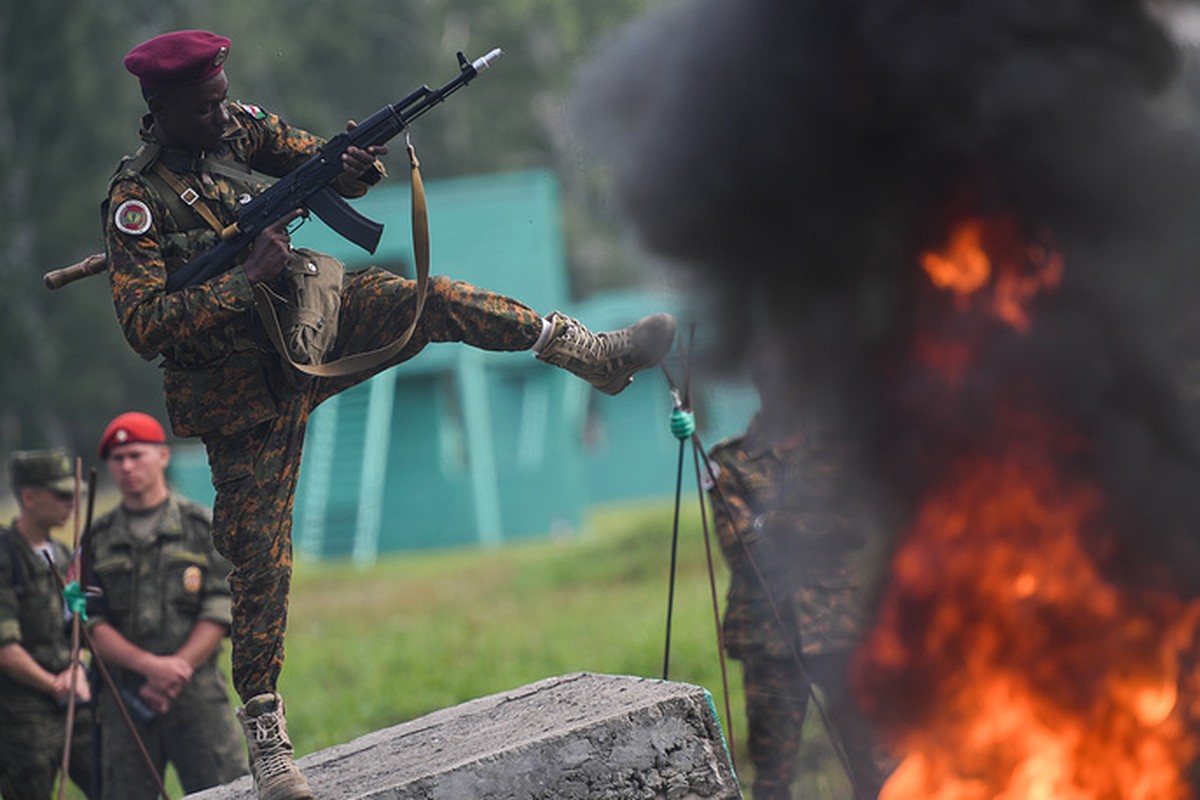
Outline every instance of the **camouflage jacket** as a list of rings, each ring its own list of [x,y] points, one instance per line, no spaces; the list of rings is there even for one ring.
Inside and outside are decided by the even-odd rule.
[[[18,642],[40,666],[56,675],[66,669],[70,662],[71,642],[62,592],[54,575],[41,553],[33,550],[16,530],[15,523],[6,528],[0,528],[0,536],[7,540],[0,543],[0,646]],[[13,680],[0,671],[0,703],[44,702],[47,696]],[[71,559],[68,549],[59,542],[52,541],[56,566],[63,576],[67,574]]]
[[[214,550],[211,535],[211,511],[179,495],[171,494],[152,541],[140,541],[130,530],[127,512],[121,506],[94,521],[88,545],[92,568],[91,581],[103,590],[99,601],[89,605],[89,622],[106,621],[136,646],[159,655],[174,654],[187,639],[198,621],[207,620],[229,627],[231,621],[229,575],[230,564]]]
[[[219,236],[199,214],[183,204],[152,167],[159,160],[225,225],[234,223],[239,206],[267,187],[260,175],[280,177],[307,161],[325,141],[289,125],[278,117],[248,104],[230,103],[231,126],[217,151],[198,155],[162,149],[149,116],[144,119],[140,134],[144,144],[138,155],[121,161],[102,208],[109,277],[116,313],[129,345],[146,360],[164,355],[166,406],[176,435],[195,436],[217,431],[229,434],[277,416],[271,388],[283,373],[254,313],[252,288],[240,265],[202,284],[168,294],[165,289],[168,273],[214,245]],[[367,180],[340,179],[332,184],[344,197],[358,197],[366,192],[374,175]],[[247,174],[244,181],[205,168],[205,161],[219,161]]]
[[[788,637],[806,653],[822,653],[853,646],[861,627],[859,556],[865,542],[853,512],[854,500],[841,478],[848,466],[848,452],[824,436],[799,433],[782,442],[766,441],[756,416],[744,435],[719,443],[710,454],[716,476],[710,491],[715,525],[722,552],[732,571],[724,624],[725,645],[736,658],[754,652],[784,659],[791,655]],[[765,586],[773,588],[774,610]]]

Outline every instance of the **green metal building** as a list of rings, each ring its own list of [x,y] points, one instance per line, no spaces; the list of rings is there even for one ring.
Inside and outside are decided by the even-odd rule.
[[[642,373],[623,394],[610,398],[564,372],[539,363],[530,353],[489,353],[455,344],[434,344],[413,359],[325,402],[311,417],[295,506],[294,545],[310,557],[349,558],[367,564],[382,552],[466,545],[496,546],[507,540],[570,533],[578,528],[589,505],[671,496],[674,490],[679,445],[667,428],[672,402],[666,381],[658,371]],[[680,311],[680,297],[633,292],[610,293],[570,304],[557,182],[549,171],[534,171],[427,182],[433,271],[517,297],[542,313],[560,309],[598,330],[620,327],[656,310]],[[307,223],[293,240],[340,257],[351,268],[374,264],[412,275],[408,186],[380,187],[354,204],[359,211],[387,225],[376,255],[365,254],[317,222]],[[711,412],[699,421],[706,443],[742,429],[757,403],[748,387],[737,385],[708,388],[702,405]],[[197,500],[211,502],[213,495],[202,445],[176,445],[171,474],[174,485]]]

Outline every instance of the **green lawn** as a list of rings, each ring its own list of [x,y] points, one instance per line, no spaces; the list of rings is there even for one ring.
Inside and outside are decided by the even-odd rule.
[[[389,556],[369,569],[297,558],[285,663],[280,689],[287,701],[289,729],[301,755],[474,698],[575,671],[661,678],[666,627],[673,507],[670,502],[597,512],[578,536],[563,540],[537,540],[490,550],[462,550]],[[731,727],[743,785],[749,778],[739,664],[728,662],[733,720],[726,719],[711,589],[699,512],[694,497],[686,504],[681,527],[669,678],[706,687],[712,695],[728,737]],[[815,714],[809,716],[803,797],[817,800],[847,797],[846,785],[830,755]],[[718,597],[723,605],[727,574],[713,540]],[[179,795],[172,776],[172,798]]]
[[[299,752],[306,753],[452,705],[559,674],[581,671],[662,678],[674,506],[668,503],[596,512],[576,539],[517,544],[492,551],[473,550],[391,557],[368,570],[298,560],[287,642],[287,658],[280,689],[289,703],[289,724]],[[728,737],[731,725],[726,716],[712,595],[700,516],[694,498],[682,515],[670,659],[670,679],[704,686],[712,695]],[[819,723],[811,714],[806,736],[813,746],[804,756],[808,771],[801,796],[816,799],[847,797],[846,786],[828,752]],[[740,664],[728,662],[733,739],[741,779],[748,778]],[[717,596],[723,607],[727,575],[714,539]]]
[[[388,558],[366,572],[350,567],[299,563],[297,567],[281,690],[289,702],[289,722],[301,752],[316,749],[450,705],[559,674],[580,671],[661,677],[665,634],[671,535],[671,508],[656,507],[595,515],[585,534],[567,541],[526,543],[491,551],[463,551]],[[683,532],[675,608],[670,678],[704,685],[723,704],[710,587],[699,523]]]

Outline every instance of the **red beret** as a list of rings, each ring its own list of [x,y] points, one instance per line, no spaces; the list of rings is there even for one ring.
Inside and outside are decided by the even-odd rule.
[[[227,57],[231,43],[229,39],[204,30],[184,30],[162,34],[137,46],[126,55],[123,62],[127,70],[138,78],[143,88],[154,90],[198,84],[211,78],[220,72]]]
[[[113,447],[134,443],[165,444],[166,440],[163,428],[155,418],[140,412],[127,412],[116,417],[106,428],[101,438],[98,449],[100,459],[105,460]]]

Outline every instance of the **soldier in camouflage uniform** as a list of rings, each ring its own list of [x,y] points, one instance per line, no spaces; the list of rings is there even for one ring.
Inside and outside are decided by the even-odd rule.
[[[45,557],[49,554],[61,576],[67,577],[71,560],[67,547],[49,537],[51,530],[69,521],[74,505],[74,470],[70,459],[64,451],[29,451],[14,454],[10,464],[13,488],[20,510],[10,527],[0,529],[0,797],[4,800],[50,800],[62,761],[69,694],[74,681],[78,703],[90,702],[90,690],[82,669],[69,669],[72,643],[62,590]],[[92,798],[91,708],[77,706],[70,757],[70,779]]]
[[[618,332],[595,334],[557,311],[544,318],[516,300],[435,276],[415,336],[396,357],[375,369],[344,378],[299,379],[273,350],[254,312],[252,284],[277,280],[292,254],[285,220],[261,233],[237,266],[205,283],[170,293],[165,291],[167,274],[215,244],[218,235],[188,201],[216,216],[221,226],[235,222],[239,204],[264,189],[248,170],[281,176],[310,158],[324,141],[251,104],[228,102],[224,64],[230,40],[202,31],[182,31],[155,37],[127,54],[125,66],[138,77],[150,109],[141,128],[142,150],[119,166],[104,207],[105,239],[114,304],[128,342],[145,359],[162,357],[167,408],[175,435],[201,437],[207,448],[216,493],[213,534],[217,549],[233,563],[233,685],[245,704],[240,713],[251,750],[251,767],[261,799],[292,800],[312,794],[295,766],[276,686],[281,667],[291,564],[291,513],[308,414],[323,400],[417,354],[427,343],[456,341],[492,351],[534,350],[540,360],[570,370],[611,395],[621,391],[636,371],[656,364],[672,345],[675,323],[669,315],[656,315]],[[377,349],[397,339],[414,317],[416,282],[374,268],[347,275],[343,285],[340,320],[332,357]],[[387,147],[372,147],[369,152],[354,147],[345,155],[343,175],[331,185],[345,197],[359,197],[384,174],[376,159]],[[164,170],[188,188],[178,194],[163,177]]]
[[[230,594],[226,578],[230,565],[212,547],[210,510],[170,491],[164,475],[170,456],[162,426],[151,416],[131,411],[112,420],[101,438],[98,451],[121,495],[121,505],[94,522],[88,545],[91,581],[103,591],[99,602],[93,605],[88,624],[97,654],[105,660],[156,771],[162,776],[168,762],[174,765],[183,789],[189,793],[229,782],[248,771],[226,685],[217,663],[222,640],[229,634]],[[103,755],[102,797],[106,800],[154,800],[158,789],[111,693],[103,691],[98,699]]]
[[[838,440],[797,422],[787,400],[770,390],[762,391],[762,408],[743,435],[718,443],[709,456],[715,476],[709,486],[715,525],[721,549],[732,573],[722,633],[727,654],[743,663],[750,758],[754,765],[753,800],[791,800],[811,682],[820,687],[834,735],[845,751],[859,798],[875,798],[882,784],[871,733],[856,708],[848,686],[849,656],[859,637],[863,620],[861,561],[866,540],[846,486],[851,454]],[[755,375],[761,391],[777,381],[760,373]]]

